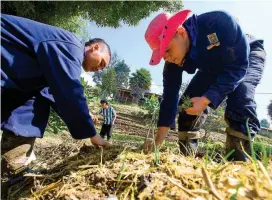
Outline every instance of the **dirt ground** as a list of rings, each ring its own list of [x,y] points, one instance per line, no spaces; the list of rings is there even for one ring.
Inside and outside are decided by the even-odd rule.
[[[149,121],[151,120],[146,120],[141,117],[136,117],[129,114],[118,113],[118,117],[115,124],[114,128],[119,132],[130,135],[136,135],[144,137],[147,137],[147,134],[151,127]],[[226,140],[226,135],[221,133],[211,132],[208,133],[208,138],[212,141],[216,141],[225,142]],[[166,139],[171,142],[179,140],[178,139],[177,132],[175,131],[170,131]],[[149,134],[149,138],[152,138],[152,134]]]
[[[155,154],[144,155],[138,147],[115,143],[110,148],[102,150],[91,145],[89,140],[80,141],[72,139],[66,132],[59,136],[50,136],[42,139],[38,139],[35,146],[35,152],[38,159],[31,164],[29,173],[26,173],[22,179],[10,187],[8,193],[8,199],[15,200],[53,199],[74,200],[109,200],[111,195],[116,199],[138,199],[143,200],[154,199],[158,200],[181,199],[193,199],[198,200],[211,199],[229,199],[237,194],[237,199],[270,199],[272,192],[268,178],[272,173],[271,159],[267,169],[263,172],[259,167],[259,178],[254,169],[254,165],[239,162],[231,163],[220,163],[208,162],[202,159],[195,159],[191,157],[185,157],[181,155],[173,149],[167,149],[161,152],[158,165],[155,164]],[[237,187],[241,188],[238,193]]]
[[[186,158],[179,154],[176,149],[166,149],[162,151],[160,163],[160,167],[154,166],[154,153],[146,156],[141,152],[141,148],[136,144],[128,142],[114,141],[113,146],[108,149],[103,150],[92,146],[89,139],[83,140],[74,140],[67,131],[57,135],[50,135],[36,141],[34,150],[37,158],[30,166],[29,170],[14,184],[12,184],[7,192],[8,198],[12,200],[19,199],[23,200],[30,199],[63,199],[67,200],[90,199],[107,199],[111,195],[118,196],[119,199],[159,199],[163,200],[172,199],[217,199],[209,191],[205,185],[206,183],[201,174],[200,170],[205,165],[210,174],[215,172],[212,170],[220,170],[224,171],[224,163],[209,163],[209,165],[201,159]],[[239,184],[244,184],[240,199],[268,199],[270,190],[258,183],[259,190],[264,193],[262,197],[256,190],[256,187],[250,186],[249,182],[260,179],[255,177],[254,171],[251,165],[246,167],[242,164],[237,163],[235,170],[231,170],[234,165],[228,164],[229,169],[222,175],[218,174],[211,177],[223,199],[229,199],[235,192]],[[118,117],[115,125],[114,130],[125,135],[135,135],[146,137],[150,126],[149,121],[140,116],[137,116],[137,110],[130,111],[126,109],[124,112],[118,110]],[[209,140],[223,143],[226,139],[224,134],[216,133],[209,133]],[[172,130],[167,137],[168,142],[178,141],[177,134]],[[229,192],[225,191],[219,180],[223,183],[230,181]],[[247,172],[251,177],[241,177],[240,174]],[[272,172],[270,159],[269,172],[271,177]],[[230,178],[225,173],[234,174]],[[153,138],[151,133],[148,138]],[[244,180],[239,182],[239,178]]]

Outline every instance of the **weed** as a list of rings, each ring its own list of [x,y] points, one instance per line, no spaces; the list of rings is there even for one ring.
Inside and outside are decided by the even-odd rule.
[[[192,107],[193,105],[192,104],[189,96],[183,96],[182,99],[183,100],[182,109],[186,109]]]

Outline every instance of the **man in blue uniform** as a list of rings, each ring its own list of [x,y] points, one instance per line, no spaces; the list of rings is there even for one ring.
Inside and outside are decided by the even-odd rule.
[[[75,35],[60,28],[40,23],[24,18],[2,14],[1,19],[1,100],[1,128],[3,131],[1,142],[2,172],[6,170],[12,173],[24,168],[29,162],[31,156],[35,138],[42,138],[47,124],[51,105],[66,124],[73,138],[78,139],[90,138],[93,144],[104,147],[110,144],[103,140],[96,132],[83,92],[84,89],[80,82],[81,65],[86,72],[103,70],[109,63],[111,58],[111,52],[109,47],[104,40],[97,38],[91,40],[84,45],[82,45]]]
[[[226,130],[227,135],[226,148],[227,153],[233,149],[235,150],[230,159],[237,160],[248,161],[248,159],[242,150],[241,145],[242,144],[246,152],[250,153],[250,138],[254,139],[260,128],[256,113],[256,104],[254,100],[255,88],[259,83],[263,73],[265,58],[265,53],[263,45],[263,40],[258,40],[249,35],[245,35],[236,20],[228,13],[221,11],[216,11],[202,14],[198,16],[193,15],[187,19],[191,10],[183,10],[172,16],[165,13],[160,14],[154,18],[148,27],[145,36],[147,42],[153,51],[152,57],[150,63],[152,66],[158,64],[162,57],[166,61],[163,74],[163,99],[161,103],[158,124],[158,132],[156,138],[155,145],[160,146],[169,130],[169,127],[174,121],[178,106],[183,104],[182,97],[179,102],[179,92],[182,81],[182,72],[185,71],[192,74],[198,69],[183,95],[191,98],[192,107],[184,110],[179,113],[179,140],[181,151],[186,155],[190,152],[196,153],[198,141],[203,135],[200,130],[206,119],[210,108],[215,109],[226,99],[227,105],[225,113],[225,119],[229,127]],[[146,151],[154,148],[151,142],[147,142],[143,145]],[[247,133],[247,119],[251,136],[249,137]]]

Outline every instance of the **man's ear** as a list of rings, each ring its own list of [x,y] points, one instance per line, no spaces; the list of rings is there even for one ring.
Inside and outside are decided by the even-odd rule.
[[[176,34],[177,34],[183,38],[185,37],[186,31],[184,27],[182,26],[178,27],[178,28],[176,32]]]
[[[90,52],[93,52],[100,49],[100,46],[97,44],[93,44],[93,45],[89,47]]]
[[[94,48],[95,50],[99,50],[100,48],[101,47],[97,44],[94,44]]]

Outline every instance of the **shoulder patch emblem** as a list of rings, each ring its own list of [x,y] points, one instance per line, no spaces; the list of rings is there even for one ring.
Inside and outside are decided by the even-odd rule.
[[[220,41],[219,41],[217,36],[216,33],[212,33],[212,34],[207,35],[210,45],[208,46],[207,47],[208,50],[212,49],[214,46],[219,46],[220,45]]]

